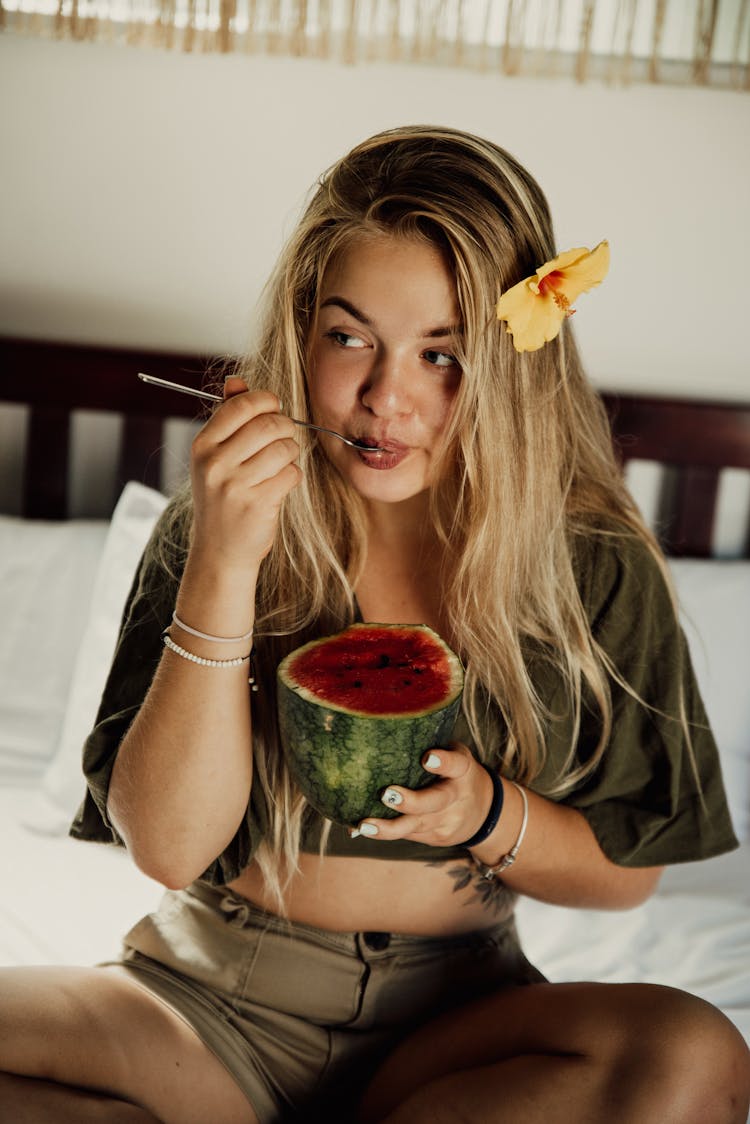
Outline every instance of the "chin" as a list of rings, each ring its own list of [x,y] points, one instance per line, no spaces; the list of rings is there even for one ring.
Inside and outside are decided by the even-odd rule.
[[[383,479],[384,473],[379,473],[377,479],[362,480],[358,475],[348,475],[347,479],[354,490],[364,499],[372,502],[398,504],[413,500],[427,492],[428,485],[422,478],[418,481],[412,480]]]

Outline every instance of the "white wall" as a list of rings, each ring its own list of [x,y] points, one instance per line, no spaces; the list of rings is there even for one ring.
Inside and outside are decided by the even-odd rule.
[[[493,137],[529,166],[551,199],[560,249],[610,239],[613,269],[603,287],[580,299],[575,327],[593,380],[600,387],[749,400],[748,305],[750,142],[750,97],[747,93],[639,86],[626,89],[382,64],[349,68],[336,63],[247,56],[189,56],[119,46],[59,43],[6,36],[0,39],[0,153],[0,334],[211,352],[242,348],[250,328],[252,308],[281,242],[316,176],[352,144],[378,129],[407,122],[444,123]]]

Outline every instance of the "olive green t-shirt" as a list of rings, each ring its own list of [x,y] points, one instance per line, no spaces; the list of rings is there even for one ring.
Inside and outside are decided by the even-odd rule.
[[[578,786],[560,796],[552,792],[571,747],[575,719],[562,679],[547,660],[529,657],[529,672],[547,713],[545,767],[529,788],[578,809],[588,821],[605,855],[624,866],[651,866],[707,858],[737,847],[728,811],[716,745],[708,725],[683,632],[677,623],[661,572],[648,549],[634,536],[593,535],[575,539],[574,556],[579,590],[593,634],[636,696],[612,679],[613,729],[600,764]],[[145,697],[163,650],[162,633],[170,622],[178,585],[156,562],[141,560],[126,604],[116,649],[94,728],[84,745],[83,766],[88,789],[70,830],[75,838],[122,843],[107,814],[107,799],[113,764],[120,744]],[[235,879],[249,862],[268,828],[269,815],[260,784],[253,787],[245,817],[230,844],[202,876],[214,885]],[[350,839],[344,826],[333,825],[326,850],[331,854],[431,862],[467,854],[462,847],[435,848],[405,840]],[[576,761],[583,764],[593,754],[601,733],[597,708],[584,705],[576,747]],[[302,850],[317,852],[323,820],[309,809],[303,833]],[[252,696],[254,706],[275,706],[275,681],[271,672]],[[692,741],[692,759],[679,718],[681,692]],[[500,762],[504,727],[498,713],[492,722]],[[454,736],[472,745],[465,722],[460,716]]]

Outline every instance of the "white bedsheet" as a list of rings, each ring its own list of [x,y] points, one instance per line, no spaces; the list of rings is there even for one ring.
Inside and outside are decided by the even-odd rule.
[[[121,937],[140,916],[155,907],[164,888],[139,872],[122,849],[111,846],[83,843],[66,836],[42,834],[25,825],[38,819],[38,789],[0,787],[0,965],[60,964],[93,964],[118,952]]]

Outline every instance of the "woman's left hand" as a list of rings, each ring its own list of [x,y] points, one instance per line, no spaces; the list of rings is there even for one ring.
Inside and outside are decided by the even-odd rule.
[[[490,776],[465,745],[456,742],[451,749],[437,748],[426,752],[421,762],[425,770],[439,778],[435,783],[423,789],[413,790],[394,785],[388,787],[381,796],[382,802],[400,813],[395,819],[376,819],[371,817],[361,822],[355,830],[359,834],[384,840],[408,839],[435,847],[460,845],[472,836],[485,821],[493,799],[493,786]]]

